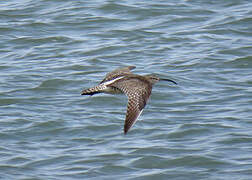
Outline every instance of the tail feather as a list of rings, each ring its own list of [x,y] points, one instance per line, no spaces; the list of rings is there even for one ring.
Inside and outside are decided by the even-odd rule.
[[[95,94],[102,93],[100,92],[92,92],[85,90],[84,89],[81,93],[81,95],[91,95],[91,96]]]
[[[100,93],[102,93],[102,90],[106,88],[105,87],[100,85],[98,86],[96,86],[92,88],[86,89],[81,92],[81,95],[92,95]]]

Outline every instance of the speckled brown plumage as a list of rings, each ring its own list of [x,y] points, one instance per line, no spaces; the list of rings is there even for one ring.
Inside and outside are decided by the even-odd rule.
[[[108,86],[114,87],[119,89],[128,96],[128,103],[126,117],[124,127],[124,133],[126,134],[131,127],[133,126],[137,119],[140,115],[148,100],[150,96],[152,88],[152,85],[141,76],[135,75],[130,75],[113,83]]]
[[[105,82],[119,77],[124,76],[131,74],[132,74],[130,70],[137,68],[134,66],[129,66],[127,67],[119,68],[114,70],[114,71],[107,73],[105,77],[99,84],[101,84]]]
[[[113,71],[107,74],[105,78],[97,86],[82,91],[81,95],[91,95],[99,93],[113,93],[111,94],[119,93],[123,93],[128,96],[128,101],[127,110],[124,127],[124,133],[126,134],[129,130],[134,124],[140,115],[148,100],[151,94],[152,89],[152,85],[160,80],[159,78],[153,75],[148,75],[142,76],[130,73],[130,71],[136,67],[134,66],[127,66],[129,67],[120,68]],[[171,80],[170,81],[175,82]]]

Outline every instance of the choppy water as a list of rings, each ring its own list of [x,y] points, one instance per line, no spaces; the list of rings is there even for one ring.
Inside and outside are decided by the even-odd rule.
[[[181,180],[210,179],[216,180],[229,179],[236,179],[248,180],[252,178],[252,2],[248,0],[212,1],[138,1],[134,0],[124,1],[56,1],[40,0],[34,1],[26,0],[18,1],[0,1],[0,167],[0,179],[135,179],[139,180],[158,179],[177,179]],[[178,82],[178,87],[162,81],[154,85],[152,97],[139,120],[126,136],[122,133],[127,101],[125,96],[100,95],[89,97],[80,96],[80,91],[98,83],[106,73],[118,67],[129,65],[138,66],[134,72],[139,74],[156,73],[165,78],[170,78]]]

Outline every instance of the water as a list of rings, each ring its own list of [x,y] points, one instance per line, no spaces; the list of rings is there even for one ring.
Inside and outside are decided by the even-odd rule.
[[[211,179],[215,180],[230,179],[250,180],[252,176],[252,38],[252,5],[251,1],[171,1],[97,1],[49,1],[45,0],[31,1],[27,0],[17,1],[12,0],[0,3],[0,163],[0,179],[135,179],[139,180],[158,179],[176,179],[180,180]],[[81,90],[92,86],[101,81],[105,74],[113,69],[128,65],[138,66],[133,72],[140,74],[156,73],[163,78],[169,78],[178,82],[177,86],[164,82],[159,82],[154,86],[151,98],[139,120],[125,137],[123,129],[127,100],[125,96],[100,95],[89,97],[80,96]]]

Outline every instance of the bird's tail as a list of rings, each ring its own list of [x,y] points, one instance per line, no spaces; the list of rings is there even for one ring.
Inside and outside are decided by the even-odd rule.
[[[103,85],[99,85],[97,86],[96,86],[92,88],[86,89],[81,92],[81,95],[93,95],[98,93],[102,93],[102,91],[107,87]]]

